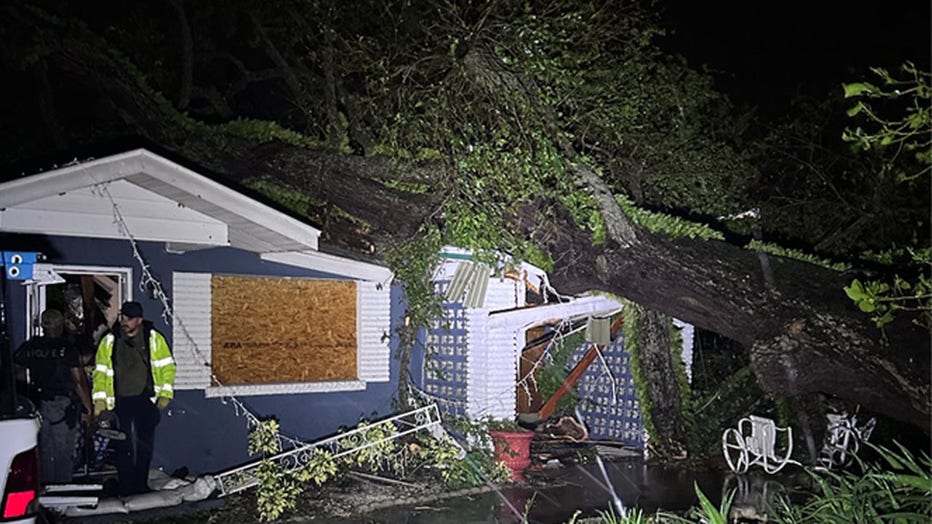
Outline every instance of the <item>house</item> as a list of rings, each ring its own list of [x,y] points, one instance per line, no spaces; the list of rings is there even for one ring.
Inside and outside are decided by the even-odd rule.
[[[13,347],[38,332],[38,314],[47,307],[59,307],[88,339],[96,339],[113,320],[120,303],[135,299],[143,304],[148,319],[169,338],[177,364],[175,400],[158,426],[153,464],[169,472],[185,466],[193,474],[220,472],[247,461],[248,416],[278,418],[283,435],[310,442],[366,419],[392,414],[398,375],[396,326],[403,321],[403,293],[386,266],[322,252],[319,230],[233,188],[148,150],[137,149],[0,183],[0,248],[41,252],[46,258],[35,265],[35,277],[24,284],[8,280],[3,291]],[[617,314],[621,304],[604,296],[561,297],[549,285],[545,272],[529,264],[489,266],[474,262],[469,251],[445,247],[435,279],[436,289],[447,296],[444,319],[437,320],[413,356],[410,371],[418,393],[448,414],[509,419],[535,409],[530,375],[540,360],[525,357],[541,338],[590,318]],[[626,394],[633,391],[622,342],[606,349],[607,360],[625,365],[614,371],[613,387],[622,381]],[[593,365],[580,384],[605,394],[604,374]],[[627,395],[622,416],[639,423],[636,400]],[[585,413],[593,429],[604,412]]]
[[[13,346],[38,332],[37,315],[46,307],[62,308],[73,325],[90,338],[99,336],[124,300],[141,301],[147,318],[169,339],[177,364],[175,399],[158,426],[153,464],[170,472],[185,466],[192,473],[218,472],[248,460],[245,410],[258,417],[276,416],[284,434],[308,441],[328,435],[363,418],[390,413],[398,373],[391,358],[393,324],[402,292],[391,285],[392,273],[384,266],[322,252],[319,230],[211,178],[142,148],[73,164],[0,184],[0,240],[3,249],[40,251],[46,258],[35,266],[36,278],[23,283],[7,282],[4,291]]]

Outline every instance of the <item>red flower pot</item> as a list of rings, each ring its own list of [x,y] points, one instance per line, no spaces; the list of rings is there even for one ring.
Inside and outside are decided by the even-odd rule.
[[[512,481],[519,482],[523,481],[523,472],[530,464],[530,445],[535,433],[531,431],[503,431],[495,430],[489,432],[494,444],[494,457],[512,470]]]

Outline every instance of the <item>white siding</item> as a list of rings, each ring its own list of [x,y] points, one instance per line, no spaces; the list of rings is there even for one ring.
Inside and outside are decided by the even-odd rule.
[[[489,329],[487,340],[491,357],[488,378],[489,397],[488,395],[489,413],[493,418],[512,419],[516,416],[516,389],[518,356],[517,355],[517,335],[523,331],[507,328]]]
[[[523,301],[518,301],[518,282],[508,278],[493,277],[489,279],[484,308],[490,311],[512,309],[519,306]]]
[[[357,375],[359,380],[369,382],[385,382],[390,380],[390,370],[389,366],[390,356],[389,340],[390,330],[390,289],[386,286],[372,282],[357,281]]]
[[[174,356],[177,368],[175,384],[175,390],[203,389],[210,386],[211,371],[209,365],[211,358],[211,273],[192,273],[174,272],[172,285],[174,318],[172,335]]]
[[[467,383],[467,413],[474,418],[489,416],[494,418],[510,419],[515,416],[516,393],[515,388],[517,369],[516,332],[505,329],[488,329],[488,309],[474,309],[468,311],[469,327],[467,338],[469,350],[467,357],[468,378]]]
[[[467,365],[467,414],[473,418],[481,418],[487,414],[485,405],[488,390],[487,377],[490,357],[487,339],[486,322],[488,318],[487,312],[483,310],[466,309],[467,329],[466,342],[468,350],[466,355]]]

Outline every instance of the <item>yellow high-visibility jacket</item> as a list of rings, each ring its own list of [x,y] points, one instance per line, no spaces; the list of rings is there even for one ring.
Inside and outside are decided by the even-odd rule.
[[[148,325],[142,325],[149,347],[150,365],[153,381],[154,395],[152,399],[153,403],[159,397],[173,398],[173,386],[176,370],[176,366],[169,347],[163,335]],[[112,410],[115,406],[114,372],[112,360],[115,337],[113,333],[108,333],[99,343],[96,356],[96,364],[93,376],[93,401],[102,400],[106,401],[107,409]]]

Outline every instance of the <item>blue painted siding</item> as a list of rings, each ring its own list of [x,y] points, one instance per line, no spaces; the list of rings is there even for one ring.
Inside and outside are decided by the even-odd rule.
[[[248,461],[246,420],[235,413],[233,404],[217,399],[206,399],[202,391],[177,391],[171,409],[164,414],[157,430],[153,467],[162,467],[169,473],[184,465],[193,474],[218,472]],[[384,416],[392,412],[392,400],[397,389],[398,361],[392,357],[390,382],[368,384],[365,391],[241,397],[241,401],[260,418],[273,417],[279,419],[283,434],[308,440],[314,440],[334,433],[342,427],[355,425],[360,419]],[[231,248],[212,248],[179,255],[165,252],[163,243],[139,242],[139,249],[154,276],[160,281],[167,296],[172,297],[172,271],[206,272],[248,275],[335,278],[339,276],[262,260],[255,254]],[[138,289],[138,284],[142,271],[133,256],[132,246],[128,241],[63,237],[36,237],[28,235],[8,235],[5,239],[32,245],[39,243],[48,263],[55,264],[132,267],[134,280],[133,298],[142,303],[148,319],[171,341],[172,329],[161,318],[162,305]],[[11,328],[11,342],[15,348],[25,339],[24,320],[25,291],[20,284],[9,282],[7,286],[8,324]],[[392,314],[390,346],[394,357],[398,346],[396,331],[404,311],[402,290],[395,285],[391,291]]]
[[[603,350],[605,365],[597,358],[582,376],[577,384],[577,391],[580,397],[579,410],[592,440],[612,440],[639,449],[644,447],[643,430],[638,399],[630,368],[630,357],[624,346],[624,337],[620,336]],[[589,346],[588,342],[576,349],[568,364],[573,367],[582,357]],[[615,380],[614,390],[612,386],[612,376]],[[606,364],[611,373],[606,372]]]

